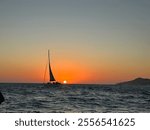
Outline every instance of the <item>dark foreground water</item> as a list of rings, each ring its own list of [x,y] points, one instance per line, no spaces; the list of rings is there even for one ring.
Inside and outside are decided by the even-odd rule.
[[[48,88],[41,84],[0,84],[0,90],[3,94],[5,98],[5,102],[3,102],[0,106],[0,112],[4,113],[7,112],[22,112],[26,113],[31,112],[49,112],[53,113],[60,112],[70,113],[75,112],[111,112],[146,112],[150,112],[150,86],[116,86],[94,85],[70,85],[62,86],[62,88]]]

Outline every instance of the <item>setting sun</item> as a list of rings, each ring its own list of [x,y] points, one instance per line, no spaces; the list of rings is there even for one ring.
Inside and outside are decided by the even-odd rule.
[[[62,82],[65,84],[67,84],[67,81],[65,80]]]

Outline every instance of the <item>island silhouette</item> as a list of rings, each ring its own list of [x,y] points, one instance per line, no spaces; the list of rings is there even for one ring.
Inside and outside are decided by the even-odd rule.
[[[150,79],[146,78],[142,78],[140,77],[138,78],[137,78],[133,80],[122,82],[115,84],[118,85],[132,85],[136,86],[143,85],[150,85]]]

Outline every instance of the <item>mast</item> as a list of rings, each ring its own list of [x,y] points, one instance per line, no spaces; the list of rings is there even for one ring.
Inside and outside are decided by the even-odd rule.
[[[48,55],[49,67],[49,81],[51,82],[52,81],[56,81],[53,75],[52,70],[50,64],[50,53],[48,49]]]

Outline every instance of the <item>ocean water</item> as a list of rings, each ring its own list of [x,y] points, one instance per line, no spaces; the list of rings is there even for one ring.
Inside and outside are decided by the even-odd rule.
[[[124,112],[137,113],[150,112],[150,86],[126,86],[104,85],[64,85],[60,88],[56,88],[46,87],[42,84],[0,84],[0,90],[5,97],[5,101],[0,106],[0,112],[3,113],[9,112],[16,113],[33,113],[37,112],[44,113],[56,113],[60,112],[65,113],[81,113],[81,112],[85,113],[89,112],[90,113],[117,113]]]

